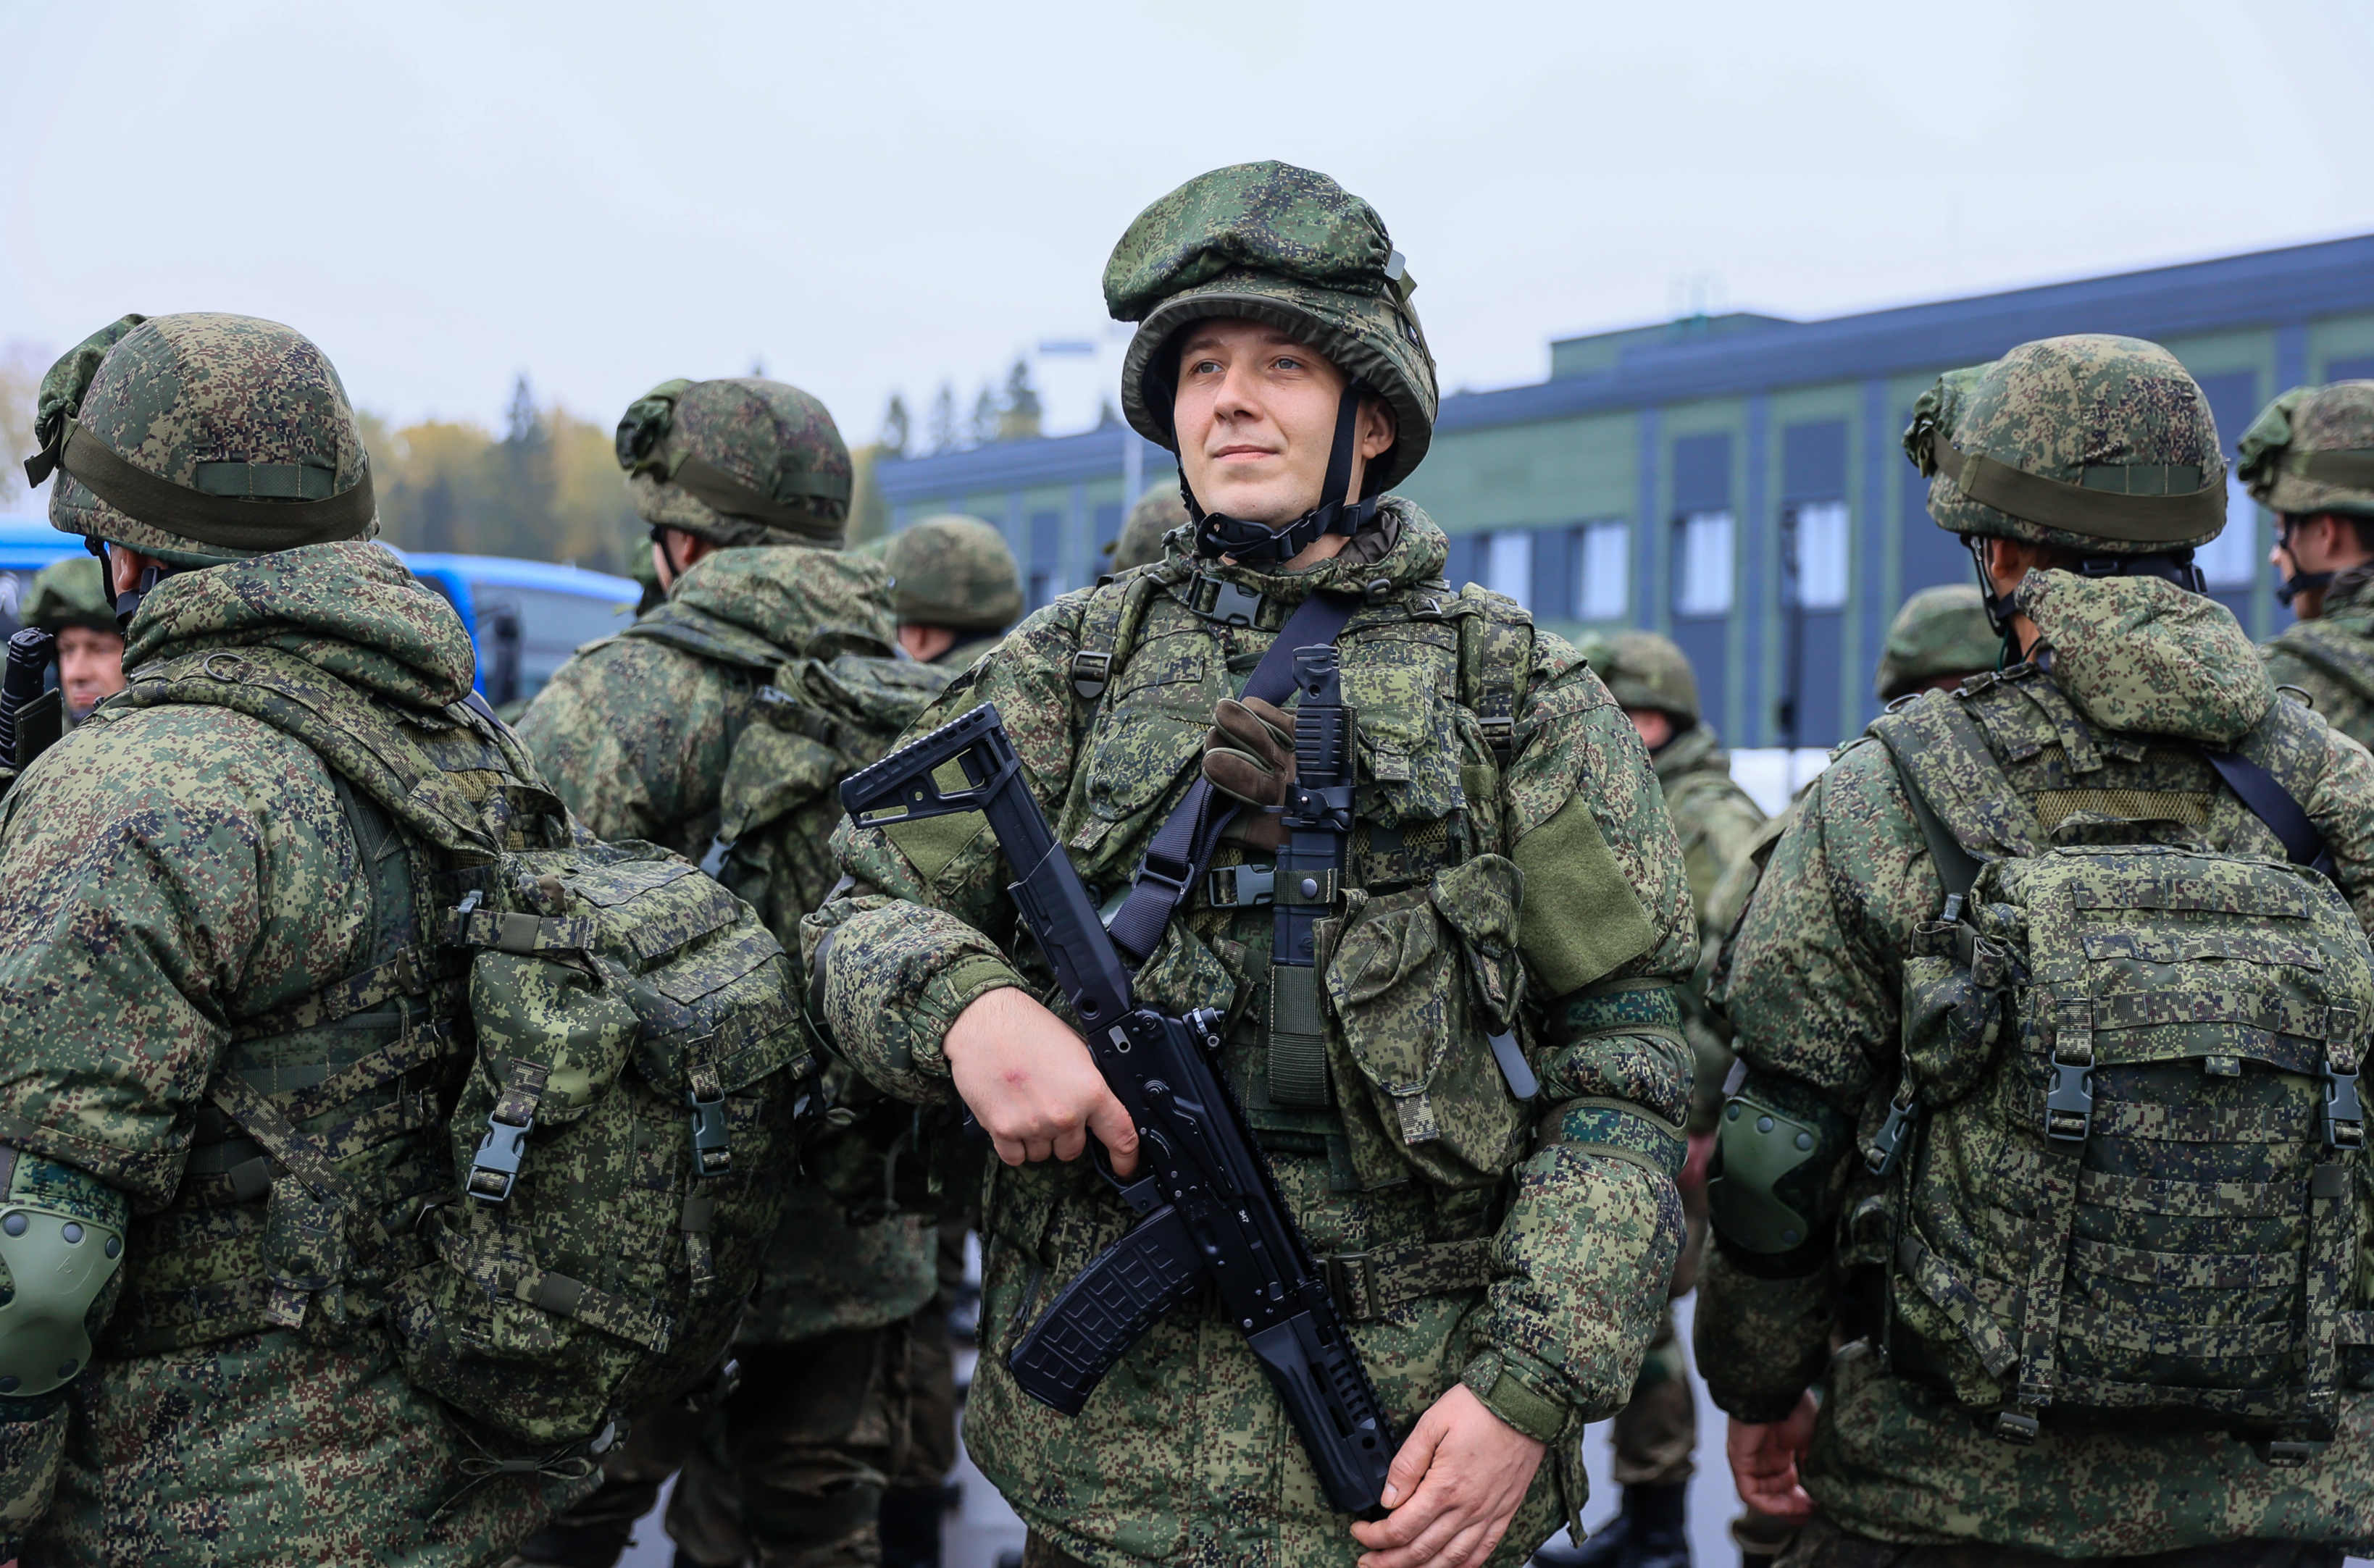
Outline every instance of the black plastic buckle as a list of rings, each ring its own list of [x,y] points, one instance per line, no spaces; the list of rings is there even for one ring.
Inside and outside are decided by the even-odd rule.
[[[700,1100],[696,1091],[688,1091],[687,1103],[691,1109],[692,1143],[696,1166],[700,1176],[711,1177],[727,1174],[733,1166],[725,1109],[726,1100],[723,1091],[712,1100]]]
[[[2055,1060],[2051,1065],[2053,1079],[2048,1096],[2043,1128],[2050,1141],[2081,1146],[2090,1135],[2090,1119],[2094,1105],[2090,1064],[2072,1064]]]
[[[1373,1252],[1328,1256],[1322,1263],[1327,1288],[1340,1316],[1347,1322],[1362,1322],[1381,1315],[1377,1305]]]
[[[1865,1156],[1866,1166],[1873,1176],[1882,1177],[1889,1176],[1900,1163],[1907,1144],[1911,1125],[1920,1112],[1917,1099],[1892,1101],[1888,1111]]]
[[[2304,1468],[2321,1453],[2327,1445],[2304,1439],[2270,1437],[2255,1441],[2252,1445],[2262,1463],[2272,1469],[2289,1469]]]
[[[1274,866],[1238,865],[1213,869],[1206,877],[1205,900],[1209,907],[1216,908],[1244,907],[1271,904],[1275,898],[1275,871]]]
[[[2019,1446],[2027,1446],[2035,1442],[2039,1431],[2039,1422],[2036,1416],[2019,1411],[2006,1410],[1998,1412],[1993,1434],[2002,1441]]]
[[[1072,661],[1071,677],[1075,690],[1081,699],[1093,702],[1100,698],[1108,684],[1113,655],[1109,651],[1083,649],[1075,652]]]
[[[2355,1151],[2364,1147],[2364,1116],[2357,1088],[2358,1075],[2356,1071],[2343,1072],[2329,1067],[2325,1074],[2326,1093],[2320,1115],[2320,1125],[2325,1145],[2332,1148]]]
[[[490,1203],[507,1202],[523,1163],[525,1142],[534,1124],[512,1125],[489,1115],[487,1132],[482,1138],[474,1155],[472,1168],[465,1186],[471,1197]]]

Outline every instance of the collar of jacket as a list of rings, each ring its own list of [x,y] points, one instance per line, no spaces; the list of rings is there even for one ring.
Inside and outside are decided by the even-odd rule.
[[[1172,585],[1183,584],[1196,576],[1237,586],[1291,609],[1316,591],[1369,595],[1416,587],[1440,579],[1447,556],[1447,542],[1441,531],[1414,501],[1390,495],[1381,501],[1376,521],[1353,537],[1338,555],[1297,570],[1198,560],[1169,544],[1163,570]]]
[[[896,645],[896,619],[887,568],[876,558],[834,550],[779,545],[721,548],[695,563],[675,584],[668,600],[751,633],[794,657],[819,628],[840,629],[891,647]]]
[[[2049,667],[2055,685],[2090,722],[2108,731],[2148,734],[2227,745],[2255,727],[2276,698],[2259,651],[2224,604],[2155,577],[2088,579],[2063,570],[2030,571],[2015,594],[2053,654]]]

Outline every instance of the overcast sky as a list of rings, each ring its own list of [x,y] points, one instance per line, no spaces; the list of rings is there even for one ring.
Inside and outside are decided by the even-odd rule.
[[[2008,4],[662,4],[74,0],[0,0],[0,57],[9,62],[0,213],[0,338],[57,351],[125,310],[229,310],[287,321],[324,345],[358,404],[394,416],[499,420],[514,376],[602,423],[658,380],[766,371],[824,396],[853,441],[870,438],[893,389],[918,408],[947,380],[963,400],[1044,341],[1094,342],[1098,357],[1039,358],[1054,430],[1087,424],[1117,366],[1099,283],[1110,246],[1141,206],[1200,170],[1268,157],[1320,168],[1378,206],[1408,261],[1447,390],[1539,380],[1551,336],[1660,319],[1694,301],[1807,317],[2374,229],[2363,84],[2374,79],[2374,6],[2364,0],[2045,0]]]

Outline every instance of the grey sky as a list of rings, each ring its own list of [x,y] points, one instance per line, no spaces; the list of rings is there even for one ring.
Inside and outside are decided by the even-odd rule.
[[[359,404],[394,415],[498,419],[514,374],[599,422],[665,376],[742,374],[753,361],[824,396],[854,440],[870,437],[892,389],[920,407],[945,379],[963,400],[1042,339],[1092,339],[1099,357],[1043,362],[1053,429],[1087,423],[1117,362],[1099,289],[1109,247],[1140,206],[1201,169],[1271,156],[1322,169],[1378,205],[1407,256],[1447,389],[1537,380],[1551,335],[1661,318],[1693,287],[1724,308],[1819,314],[2374,229],[2360,85],[2374,77],[2374,8],[2357,0],[2064,0],[2008,4],[1320,4],[669,5],[82,0],[64,6],[5,0],[6,175],[0,177],[0,336],[59,349],[124,310],[234,310],[288,321],[324,345]]]

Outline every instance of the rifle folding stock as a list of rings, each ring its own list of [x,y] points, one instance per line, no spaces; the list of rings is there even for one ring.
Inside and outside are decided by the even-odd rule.
[[[1130,973],[1021,776],[1020,763],[993,705],[983,705],[846,778],[842,804],[860,825],[877,826],[958,812],[981,811],[1018,878],[1008,890],[1079,1017],[1093,1059],[1139,1130],[1141,1176],[1129,1184],[1113,1177],[1093,1142],[1097,1164],[1141,1221],[1067,1285],[1006,1359],[1025,1392],[1067,1415],[1077,1413],[1107,1370],[1163,1315],[1208,1289],[1242,1333],[1285,1404],[1333,1508],[1374,1517],[1395,1443],[1334,1301],[1215,1067],[1220,1015],[1203,1009],[1177,1018],[1133,1004]]]

